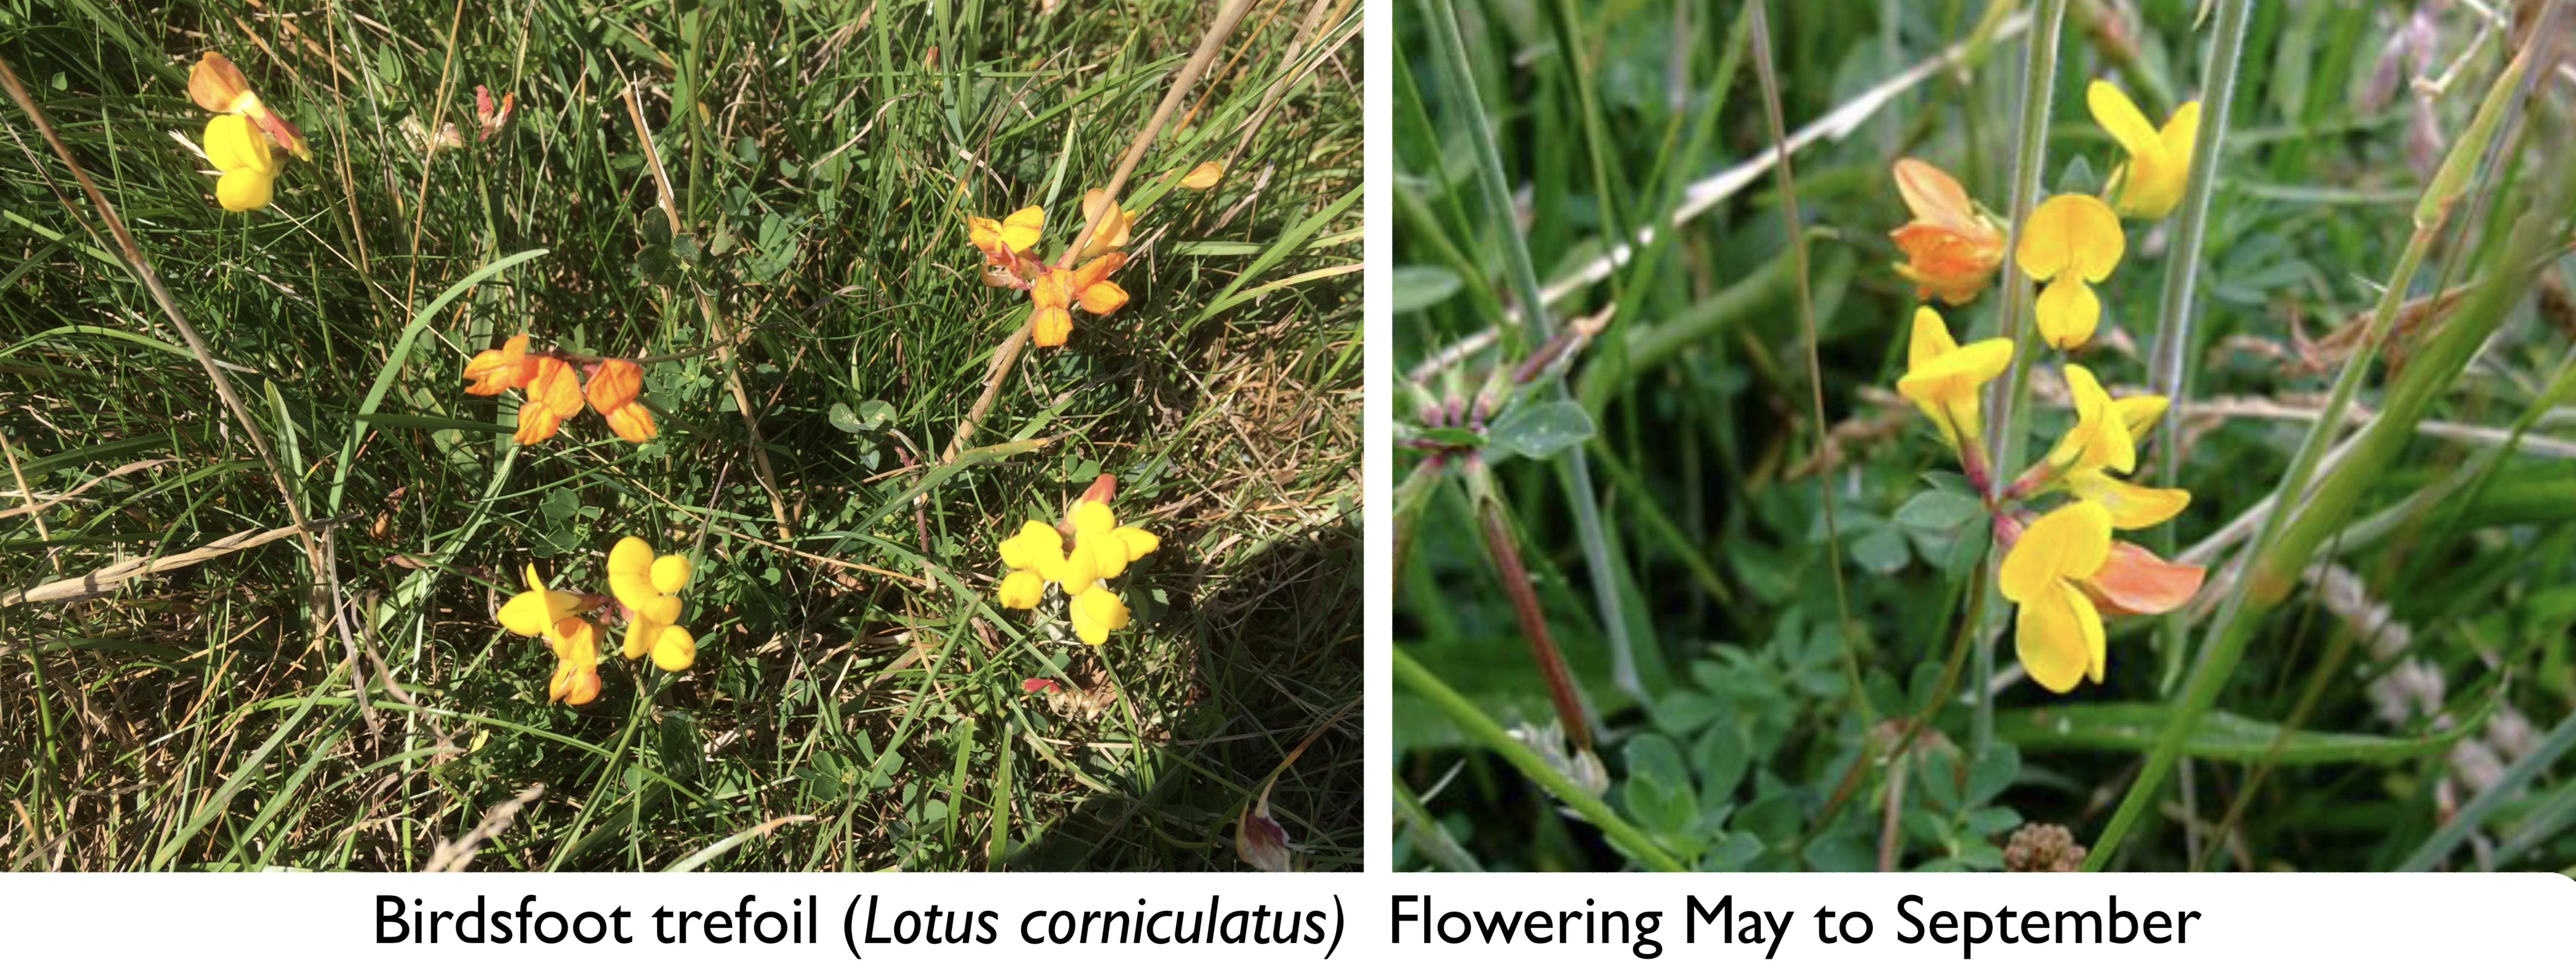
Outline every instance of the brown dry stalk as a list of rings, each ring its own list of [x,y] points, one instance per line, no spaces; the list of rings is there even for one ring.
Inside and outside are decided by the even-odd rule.
[[[57,580],[26,589],[0,593],[0,608],[26,603],[84,599],[108,595],[128,579],[173,570],[221,556],[253,548],[290,535],[305,534],[309,546],[314,535],[336,523],[340,519],[328,519],[306,526],[291,526],[260,532],[245,530],[183,553],[158,558],[138,557],[120,561],[82,576]]]
[[[1251,7],[1251,0],[1231,0],[1219,11],[1191,57],[1176,74],[1172,84],[1147,125],[1135,137],[1104,190],[1105,198],[1116,200],[1124,184],[1153,141],[1174,113],[1182,97],[1214,60],[1224,42]],[[995,348],[985,386],[966,417],[959,424],[941,457],[943,463],[954,461],[994,403],[999,390],[1031,335],[1025,322]],[[1104,207],[1090,217],[1056,263],[1062,265],[1074,262],[1098,225],[1112,208]]]
[[[140,280],[179,332],[237,422],[244,437],[250,441],[280,493],[289,516],[296,526],[307,525],[301,507],[260,426],[216,363],[203,339],[187,320],[117,212],[61,140],[45,114],[31,98],[5,58],[0,58],[0,84],[32,121],[87,194],[120,247],[132,273]],[[319,548],[310,532],[302,540],[318,585],[323,581],[325,564]]]
[[[767,453],[766,444],[758,425],[755,411],[741,380],[732,349],[737,337],[725,333],[725,324],[712,296],[700,290],[696,296],[726,376],[728,388],[745,423],[755,475],[769,498],[780,538],[793,537],[792,524]],[[624,102],[641,144],[657,190],[657,196],[675,237],[685,234],[667,173],[659,158],[658,151],[641,116],[640,98],[630,79],[626,79]],[[677,111],[691,111],[691,106],[676,106]]]
[[[1588,718],[1550,630],[1527,571],[1520,558],[1517,542],[1498,505],[1488,502],[1481,505],[1480,521],[1486,544],[1530,648],[1533,659],[1549,689],[1564,733],[1575,755],[1590,753],[1593,749]]]
[[[547,789],[543,782],[534,783],[511,798],[489,809],[475,828],[454,841],[438,841],[423,872],[465,872],[479,853],[479,845],[506,830],[524,806],[542,797]]]

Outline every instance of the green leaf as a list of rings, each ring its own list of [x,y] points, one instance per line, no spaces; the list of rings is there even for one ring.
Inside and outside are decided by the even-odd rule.
[[[1883,526],[1859,535],[1853,542],[1850,552],[1852,560],[1864,570],[1880,575],[1890,575],[1905,568],[1910,559],[1910,552],[1904,536],[1895,530]]]
[[[1893,517],[1895,523],[1912,528],[1940,532],[1952,531],[1985,513],[1983,505],[1973,497],[1942,490],[1926,490],[1911,497],[1898,508]]]
[[[2173,709],[2164,703],[2114,703],[2056,706],[2001,711],[1995,716],[1997,738],[2028,750],[2152,751]],[[2399,738],[2366,734],[2301,730],[2292,733],[2277,755],[2281,765],[2399,761],[2442,752],[2483,721],[2466,720],[2439,734],[2420,738]],[[2221,711],[2210,711],[2195,725],[2182,745],[2181,753],[2193,757],[2242,762],[2260,761],[2271,753],[2280,726]]]
[[[1696,798],[1692,793],[1689,775],[1678,749],[1671,740],[1660,735],[1645,735],[1632,740],[1625,750],[1629,776],[1623,786],[1623,799],[1640,826],[1653,833],[1669,835],[1683,833],[1697,816]]]
[[[1507,409],[1488,431],[1488,441],[1497,447],[1533,459],[1545,459],[1595,436],[1596,429],[1589,415],[1575,402],[1560,399],[1540,402],[1524,402]]]
[[[1461,281],[1453,272],[1434,266],[1402,266],[1394,269],[1390,276],[1394,313],[1402,314],[1430,307],[1450,297],[1460,289]]]

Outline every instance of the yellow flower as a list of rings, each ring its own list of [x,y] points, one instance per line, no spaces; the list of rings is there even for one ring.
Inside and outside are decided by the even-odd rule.
[[[674,553],[656,558],[650,544],[640,537],[626,536],[608,552],[607,571],[611,594],[630,611],[628,629],[620,652],[629,661],[650,655],[656,667],[673,672],[686,670],[694,663],[696,644],[688,630],[676,622],[683,607],[677,592],[685,586],[694,568],[686,556]]]
[[[559,662],[549,685],[550,701],[563,701],[576,705],[585,704],[596,697],[601,685],[596,671],[598,633],[594,624],[583,615],[602,602],[600,597],[548,590],[532,564],[524,567],[527,590],[511,598],[496,614],[496,620],[513,633],[523,636],[544,636]]]
[[[1194,190],[1205,190],[1215,185],[1221,178],[1224,172],[1224,164],[1214,161],[1203,161],[1191,169],[1179,182],[1180,186]]]
[[[522,334],[508,340],[502,348],[480,351],[470,360],[463,372],[464,378],[472,381],[465,392],[478,395],[494,395],[506,389],[522,388],[532,381],[538,368],[537,358],[525,355],[530,336]]]
[[[641,366],[631,360],[609,359],[600,363],[588,383],[584,394],[591,407],[605,418],[613,431],[627,441],[641,443],[651,439],[656,433],[654,422],[648,409],[636,400],[641,390]]]
[[[1924,305],[1915,312],[1909,346],[1908,373],[1899,379],[1896,387],[1933,421],[1946,442],[1957,448],[1978,443],[1980,427],[1980,386],[2000,375],[2008,367],[2013,355],[2013,341],[2007,338],[1986,339],[1963,347],[1955,343],[1938,311]]]
[[[1134,221],[1140,212],[1120,209],[1116,201],[1098,187],[1085,191],[1083,211],[1086,222],[1098,219],[1098,223],[1079,257],[1089,259],[1107,252],[1125,247],[1129,241]],[[1105,208],[1109,212],[1106,217],[1099,216]]]
[[[1023,253],[1035,246],[1041,235],[1044,215],[1042,206],[1029,206],[998,220],[979,216],[970,216],[967,220],[970,240],[977,249],[999,261],[1004,261],[1004,253]]]
[[[547,633],[552,625],[587,609],[585,597],[575,593],[551,591],[545,587],[533,564],[525,566],[524,576],[527,590],[510,598],[496,614],[496,620],[512,632],[521,636],[532,637]]]
[[[253,91],[244,75],[224,55],[209,51],[190,69],[189,88],[191,97],[202,108],[212,113],[241,115],[296,157],[310,159],[309,147],[297,128],[267,108]]]
[[[1054,582],[1069,596],[1069,612],[1078,637],[1095,646],[1105,642],[1110,631],[1127,627],[1130,615],[1122,599],[1103,582],[1122,575],[1130,565],[1159,548],[1159,537],[1136,526],[1121,525],[1107,499],[1114,493],[1115,478],[1104,475],[1070,508],[1071,542],[1055,527],[1033,520],[1026,521],[1018,532],[999,543],[1000,554],[1009,570],[998,586],[999,601],[1008,609],[1030,609],[1039,605],[1047,583]]]
[[[1035,520],[1027,520],[1018,533],[1002,541],[998,550],[1006,566],[1012,570],[1000,583],[999,598],[1006,608],[1027,609],[1036,607],[1046,582],[1058,580],[1064,575],[1066,558],[1062,537],[1053,527]]]
[[[2065,367],[2066,382],[2077,414],[2076,422],[2053,446],[2045,461],[2065,487],[2080,500],[2098,503],[2108,512],[2116,529],[2134,530],[2153,526],[2177,515],[2190,503],[2189,491],[2134,485],[2111,476],[2105,471],[2128,472],[2135,468],[2138,441],[2150,432],[2168,403],[2164,396],[2148,395],[2112,399],[2088,368],[2071,364]]]
[[[1889,234],[1907,260],[1895,266],[1895,271],[1917,285],[1918,298],[1936,296],[1955,307],[1972,301],[1991,279],[2002,260],[2005,240],[2002,227],[1979,211],[1957,181],[1938,168],[1911,157],[1897,160],[1893,171],[1902,198],[1914,219]]]
[[[2125,474],[2135,467],[2135,445],[2126,411],[2116,405],[2091,371],[2082,365],[2068,364],[2062,370],[2077,417],[2076,421],[2052,448],[2046,462],[2060,471],[2100,470],[2106,467]]]
[[[573,616],[559,622],[549,636],[549,641],[558,657],[558,667],[549,682],[550,701],[560,701],[577,707],[595,699],[601,688],[601,680],[597,672],[598,630],[586,617]]]
[[[1160,538],[1140,528],[1121,525],[1107,501],[1077,500],[1071,513],[1075,531],[1075,543],[1068,557],[1067,578],[1109,579],[1120,576],[1129,564],[1158,549]],[[1083,587],[1068,585],[1067,592],[1079,594]]]
[[[2093,117],[2128,153],[2128,161],[2112,173],[2108,191],[2121,215],[2150,221],[2163,218],[2180,203],[2188,182],[2200,112],[2198,101],[2181,104],[2159,132],[2121,89],[2107,82],[2095,79],[2088,88],[2087,103]]]
[[[2101,616],[2092,600],[2079,586],[2101,571],[2111,552],[2111,513],[2091,501],[2076,501],[2044,514],[2021,531],[2004,558],[1998,576],[2002,596],[2016,604],[2016,653],[2033,680],[2054,693],[2067,693],[2088,676],[2096,683],[2102,682],[2106,660],[2106,640]]]
[[[1030,294],[1033,307],[1028,323],[1034,342],[1040,346],[1060,346],[1068,340],[1071,328],[1070,306],[1077,302],[1086,311],[1096,315],[1108,314],[1123,306],[1128,299],[1127,292],[1106,278],[1124,263],[1126,254],[1112,251],[1079,268],[1046,267],[1031,285]]]
[[[253,131],[243,116],[227,114],[210,120],[202,135],[203,147],[211,164],[222,173],[216,188],[217,200],[227,211],[240,212],[264,208],[273,200],[274,180],[283,172],[283,163],[272,151],[266,138]]]
[[[2098,325],[2102,306],[2088,283],[2099,283],[2115,269],[2125,250],[2125,238],[2113,211],[2098,198],[2077,194],[2055,196],[2041,203],[2026,221],[2015,256],[2020,269],[2033,280],[2049,282],[2036,301],[2037,328],[2049,346],[2070,350],[2089,340]]]

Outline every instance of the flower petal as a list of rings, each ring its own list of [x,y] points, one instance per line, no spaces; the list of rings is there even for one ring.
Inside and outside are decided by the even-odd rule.
[[[1194,190],[1205,190],[1215,185],[1222,177],[1224,170],[1223,164],[1215,161],[1205,161],[1198,164],[1179,181],[1179,185]]]
[[[585,396],[590,406],[602,416],[611,415],[634,401],[641,389],[642,375],[640,365],[632,361],[620,359],[608,359],[600,364],[588,381]]]
[[[2124,91],[2108,81],[2096,79],[2087,88],[2087,104],[2092,116],[2119,145],[2134,157],[2161,151],[2162,141],[2157,131]]]
[[[2126,247],[2116,214],[2099,198],[2081,194],[2060,194],[2041,203],[2027,219],[2014,257],[2029,277],[2045,281],[2069,272],[2088,281],[2100,281],[2115,269]]]
[[[584,405],[584,401],[577,369],[562,360],[547,356],[541,358],[527,389],[530,401],[541,403],[545,409],[559,419],[566,419],[578,414]]]
[[[655,556],[648,541],[632,535],[621,538],[607,554],[606,572],[612,595],[622,604],[633,610],[661,595],[653,585],[650,573]]]
[[[2042,598],[2055,581],[2088,578],[2097,572],[2107,558],[2111,541],[2112,524],[2109,512],[2097,503],[2079,500],[2062,506],[2038,518],[2024,529],[2004,558],[1998,576],[1999,588],[2006,599],[2019,603]]]
[[[2109,512],[2115,529],[2132,531],[2154,526],[2174,517],[2188,506],[2191,497],[2187,490],[2148,487],[2125,482],[2096,471],[2076,470],[2068,474],[2068,487],[2078,498],[2100,504]]]
[[[1068,311],[1063,306],[1041,306],[1033,310],[1028,323],[1034,343],[1042,347],[1062,346],[1069,338],[1072,322]]]
[[[201,142],[210,163],[217,169],[227,174],[245,171],[275,174],[274,156],[265,137],[257,133],[246,119],[239,115],[221,115],[210,120],[203,131]]]
[[[679,596],[656,594],[629,607],[637,617],[667,625],[676,621],[682,609],[682,602]]]
[[[697,650],[693,636],[682,626],[673,625],[659,628],[651,653],[655,667],[667,672],[678,672],[687,670],[693,665]]]
[[[2065,275],[2057,278],[2042,290],[2035,304],[2037,326],[2045,342],[2054,349],[2071,350],[2084,345],[2095,334],[2101,315],[2101,304],[2095,292],[2075,275]]]
[[[1082,613],[1112,630],[1125,628],[1130,620],[1130,612],[1119,595],[1105,586],[1098,586],[1074,599]]]
[[[675,553],[661,556],[652,562],[650,572],[653,587],[661,593],[676,593],[686,586],[693,572],[693,565],[688,556]]]
[[[2103,568],[2081,586],[2102,611],[2116,615],[2153,614],[2172,611],[2185,605],[2197,594],[2205,578],[2205,567],[2163,561],[2145,548],[2126,542],[2115,543]]]
[[[521,404],[517,417],[517,424],[513,439],[515,443],[525,446],[531,446],[541,442],[555,434],[563,418],[541,404],[532,400]]]
[[[1893,164],[1893,174],[1902,200],[1914,217],[1928,223],[1956,230],[1974,226],[1977,221],[1976,209],[1961,184],[1944,171],[1919,159],[1904,157]]]
[[[256,99],[243,73],[222,54],[208,50],[191,69],[188,84],[190,96],[205,111],[228,114],[241,111],[246,104]]]
[[[641,617],[637,617],[630,621],[621,648],[621,655],[628,660],[639,659],[651,652],[654,642],[668,625],[659,623]]]
[[[1044,581],[1036,572],[1026,569],[1017,569],[1005,575],[998,586],[998,600],[1006,609],[1032,609],[1037,605],[1043,593]]]
[[[613,432],[623,439],[635,443],[643,443],[652,439],[657,433],[657,428],[649,410],[640,402],[630,402],[607,415],[607,422]]]
[[[2016,655],[2035,682],[2053,692],[2062,694],[2073,690],[2089,672],[2099,682],[2106,650],[2102,620],[2090,601],[2071,584],[2061,580],[2052,583],[2032,600],[2022,603],[2016,617]]]
[[[1129,300],[1129,295],[1119,284],[1107,281],[1100,281],[1083,289],[1079,296],[1081,306],[1090,314],[1103,315],[1115,312]]]
[[[1104,534],[1115,529],[1118,523],[1114,510],[1108,504],[1095,502],[1077,502],[1071,513],[1071,519],[1075,528],[1077,539],[1085,538],[1095,534]]]
[[[1117,577],[1123,572],[1128,562],[1128,553],[1123,539],[1116,538],[1111,532],[1104,532],[1085,534],[1077,544],[1076,560],[1088,557],[1098,575],[1104,579]]]
[[[1159,537],[1144,529],[1132,526],[1120,526],[1112,532],[1113,537],[1120,538],[1125,544],[1128,558],[1131,563],[1159,549]]]
[[[230,212],[243,212],[261,209],[269,205],[273,198],[274,176],[265,171],[256,169],[239,169],[224,174],[218,180],[216,195],[219,205]]]
[[[542,590],[522,592],[511,597],[496,614],[496,621],[513,633],[523,637],[534,637],[543,633],[554,621],[549,609],[548,593]]]
[[[1069,595],[1077,596],[1089,589],[1103,576],[1098,563],[1094,558],[1097,553],[1097,549],[1078,546],[1063,558],[1063,567],[1060,575],[1049,576]]]

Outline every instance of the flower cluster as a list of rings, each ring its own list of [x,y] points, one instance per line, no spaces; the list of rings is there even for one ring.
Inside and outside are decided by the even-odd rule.
[[[1092,315],[1112,314],[1128,301],[1128,292],[1108,278],[1126,262],[1125,248],[1143,211],[1127,211],[1102,188],[1091,188],[1084,195],[1083,212],[1091,233],[1076,257],[1085,262],[1078,267],[1048,265],[1033,252],[1044,230],[1044,209],[1038,206],[1026,207],[999,219],[972,215],[965,220],[970,242],[989,262],[981,277],[986,284],[1028,291],[1032,307],[1027,323],[1033,341],[1040,346],[1061,346],[1069,340],[1072,328],[1071,308],[1077,304]],[[1222,173],[1221,163],[1201,162],[1177,182],[1180,186],[1201,191],[1216,184]]]
[[[2026,217],[2011,256],[2025,275],[2042,286],[2033,316],[2041,338],[2054,349],[2075,350],[2090,341],[2102,318],[2102,305],[2092,286],[2103,282],[2117,267],[2127,247],[2120,219],[2160,220],[2178,205],[2188,180],[2199,115],[2198,102],[2183,104],[2161,130],[2152,127],[2134,103],[2116,86],[2097,79],[2088,90],[2088,106],[2097,121],[2127,153],[2127,160],[2115,168],[2103,196],[2068,192],[2045,199]],[[1937,298],[1953,306],[1968,304],[1984,289],[2005,256],[2003,225],[1971,199],[1957,181],[1931,164],[1907,157],[1893,166],[1898,190],[1913,219],[1889,234],[1905,259],[1894,270],[1917,286],[1919,298]]]
[[[619,542],[608,555],[608,576],[613,597],[623,606],[630,621],[621,654],[630,661],[650,654],[656,667],[673,672],[689,669],[695,658],[695,643],[686,629],[676,622],[682,607],[676,592],[685,586],[693,568],[686,556],[674,554],[656,558],[648,542],[630,535]],[[549,682],[549,699],[579,706],[594,700],[602,687],[598,669],[601,625],[587,615],[607,603],[607,597],[546,589],[533,563],[525,568],[527,590],[511,598],[496,614],[496,621],[518,636],[543,636],[557,657],[557,666]]]
[[[1159,548],[1159,537],[1133,525],[1121,525],[1109,502],[1115,488],[1114,476],[1104,474],[1070,507],[1066,524],[1053,526],[1032,519],[998,545],[1002,560],[1009,569],[997,588],[1000,603],[1010,609],[1035,609],[1049,583],[1056,584],[1068,596],[1069,615],[1081,640],[1095,646],[1105,643],[1110,632],[1128,626],[1130,615],[1126,604],[1106,583],[1122,574],[1128,566]]]
[[[467,393],[493,396],[507,389],[525,389],[526,399],[519,409],[514,442],[531,446],[552,436],[563,421],[578,414],[585,403],[606,419],[612,431],[625,440],[642,444],[656,435],[657,428],[649,410],[639,399],[642,386],[641,364],[625,359],[607,359],[591,363],[576,363],[557,354],[528,354],[529,335],[522,334],[507,340],[501,348],[478,352],[463,369],[464,378],[471,381]]]
[[[2168,403],[2162,395],[2112,397],[2088,368],[2068,363],[2062,371],[2076,414],[2073,424],[2041,459],[2000,491],[1991,477],[1977,419],[1981,387],[2008,368],[2015,349],[2010,339],[1997,338],[1959,346],[1936,311],[1923,306],[1915,312],[1907,372],[1897,386],[1939,429],[1987,507],[1997,542],[2007,550],[1997,577],[2002,596],[2016,605],[2016,654],[2034,680],[2053,692],[2066,693],[2087,677],[2100,683],[2107,659],[2104,615],[2157,614],[2178,608],[2198,592],[2205,571],[2201,567],[2166,562],[2141,546],[2115,540],[2114,532],[2150,528],[2179,514],[2190,502],[2188,491],[2137,485],[2121,478],[2136,468],[2140,443],[2154,428]],[[2068,496],[2067,502],[2034,517],[2028,504],[2058,492]]]
[[[240,212],[264,208],[273,200],[275,179],[284,171],[284,161],[275,154],[280,148],[296,157],[310,160],[310,148],[297,128],[262,102],[239,69],[221,54],[207,51],[191,69],[188,86],[191,97],[204,110],[217,114],[205,127],[200,143],[210,163],[221,173],[215,190],[218,203],[229,211]]]
[[[2166,562],[2141,546],[2115,539],[2114,533],[2153,527],[2179,514],[2191,500],[2186,491],[2138,485],[2122,478],[2136,469],[2139,447],[2168,406],[2164,396],[2113,397],[2088,368],[2068,362],[2061,369],[2076,419],[2045,456],[2008,483],[1998,484],[1982,439],[1982,387],[2011,368],[2016,349],[2008,336],[1959,345],[1939,313],[1926,304],[1915,310],[1900,391],[1930,419],[1986,508],[2003,555],[1997,587],[2016,608],[2016,651],[2031,678],[2050,691],[2065,694],[2087,678],[2100,683],[2108,659],[2103,616],[2168,612],[2191,600],[2203,582],[2204,568]],[[2091,340],[2103,315],[2094,287],[2112,275],[2127,249],[2120,218],[2160,220],[2178,205],[2188,183],[2200,111],[2197,102],[2182,105],[2160,130],[2117,87],[2097,79],[2088,89],[2088,108],[2126,153],[2102,196],[2066,192],[2039,202],[2022,224],[2010,255],[2023,274],[2042,287],[2032,310],[2038,337],[2047,348],[2073,353]],[[1967,305],[1985,288],[2006,255],[2004,227],[1947,174],[1920,159],[1900,159],[1893,168],[1899,194],[1914,219],[1890,233],[1904,258],[1894,270],[1916,285],[1920,299]],[[2040,514],[2030,503],[2061,492],[2068,500]]]

